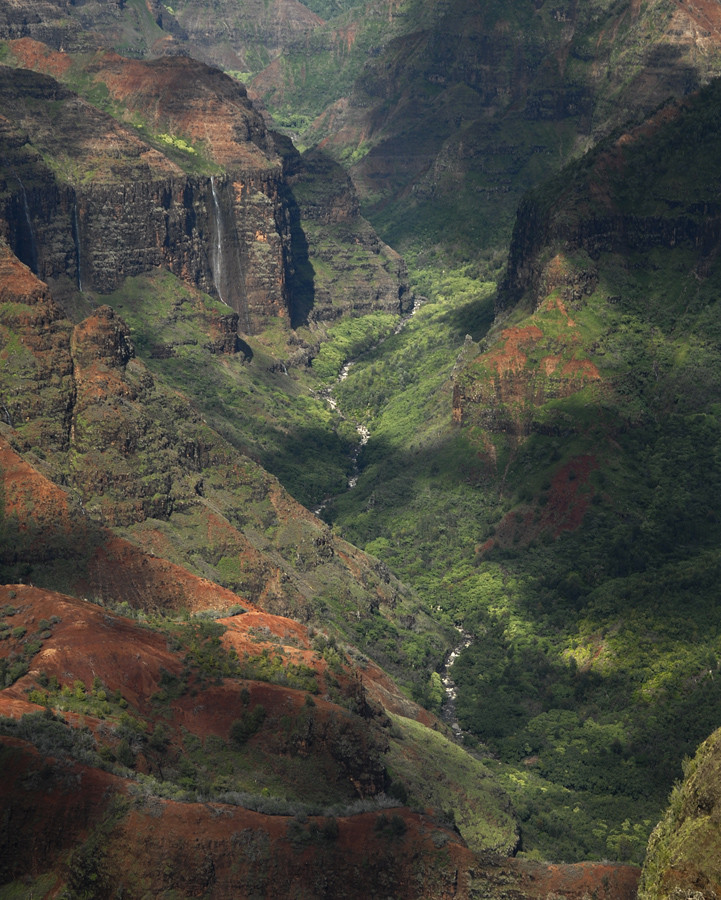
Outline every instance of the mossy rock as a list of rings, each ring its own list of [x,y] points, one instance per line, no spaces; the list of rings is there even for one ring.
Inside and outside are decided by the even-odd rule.
[[[666,814],[651,836],[638,895],[640,900],[664,900],[668,898],[710,900],[721,895],[721,728],[701,745],[694,759],[685,766],[686,776],[683,783],[674,787]]]

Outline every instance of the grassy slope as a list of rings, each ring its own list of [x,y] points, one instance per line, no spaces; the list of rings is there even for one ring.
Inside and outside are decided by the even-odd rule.
[[[154,805],[157,829],[160,811],[174,807],[192,815],[192,804],[215,804],[215,815],[240,817],[257,810],[255,828],[278,827],[295,849],[335,845],[344,824],[335,819],[395,807],[391,813],[369,824],[399,836],[409,830],[398,817],[411,815],[402,805],[423,806],[424,828],[446,830],[448,804],[462,812],[460,825],[478,849],[510,848],[515,840],[515,825],[505,796],[489,772],[435,732],[406,719],[396,727],[362,688],[367,666],[354,664],[344,649],[294,622],[240,606],[220,622],[207,615],[163,617],[134,613],[139,622],[89,603],[19,584],[0,590],[0,758],[14,773],[21,740],[35,745],[42,755],[61,760],[65,771],[76,762],[87,767],[75,786],[76,798],[100,815],[102,804],[92,793],[94,781],[106,784],[102,796],[127,793],[137,809]],[[58,847],[48,840],[41,860],[25,858],[25,870],[35,878],[50,870],[79,891],[81,843],[70,827]],[[423,785],[429,743],[435,764],[444,772],[464,773],[453,796],[426,796]],[[106,833],[94,858],[97,877],[87,876],[86,892],[96,895],[108,843]],[[390,782],[384,771],[389,745],[394,759],[404,759]],[[22,853],[4,866],[19,881],[24,868]],[[164,870],[167,884],[183,879],[184,865]],[[44,760],[45,795],[48,803],[53,762]],[[132,884],[132,872],[115,875],[115,883]],[[223,856],[220,841],[213,852],[217,865]],[[73,803],[65,803],[66,818],[70,820]],[[165,842],[178,837],[179,822]],[[309,826],[308,815],[325,817]],[[474,786],[470,773],[483,782]],[[331,872],[339,864],[328,859]]]

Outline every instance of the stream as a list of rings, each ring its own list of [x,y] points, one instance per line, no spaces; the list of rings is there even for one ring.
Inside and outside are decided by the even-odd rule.
[[[456,710],[457,689],[452,677],[451,672],[454,663],[463,650],[470,646],[473,640],[471,635],[456,626],[460,639],[459,643],[450,651],[440,672],[444,695],[440,716],[443,721],[448,724],[457,738],[462,735],[462,728],[457,719]],[[362,448],[367,444],[370,437],[370,430],[364,424],[357,424],[355,429],[360,439],[351,452],[353,471],[347,482],[347,490],[356,487],[360,474],[358,459]],[[331,409],[344,419],[345,417],[338,407],[338,403],[333,394],[333,384],[318,392],[317,396],[325,401]],[[336,380],[336,385],[345,381],[355,360],[350,360],[344,364]],[[420,305],[416,304],[410,314],[400,320],[393,333],[397,334],[406,326]],[[312,511],[319,516],[332,498],[328,497]],[[382,340],[375,346],[381,346]]]
[[[457,690],[451,675],[452,666],[460,653],[472,644],[472,636],[457,627],[461,640],[449,653],[440,674],[445,696],[441,709],[441,719],[450,726],[455,736],[460,737],[462,730],[456,716],[456,704]]]
[[[353,489],[357,485],[360,473],[358,459],[363,447],[367,444],[370,437],[370,430],[365,424],[356,424],[355,428],[360,439],[351,452],[351,459],[353,466],[353,470],[347,482],[347,490]],[[316,396],[324,400],[332,410],[345,420],[343,413],[339,410],[337,401],[333,395],[333,386],[329,386],[317,392]],[[394,336],[401,331],[415,314],[420,305],[417,301],[409,314],[401,318],[393,332]],[[344,364],[336,380],[336,385],[345,381],[355,360],[350,360]],[[311,511],[318,517],[325,508],[332,498],[328,497],[320,504]],[[368,349],[375,349],[381,345],[386,338],[382,338],[374,347]]]

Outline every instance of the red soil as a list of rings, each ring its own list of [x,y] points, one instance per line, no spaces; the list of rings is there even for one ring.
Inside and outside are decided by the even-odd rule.
[[[8,42],[13,54],[22,65],[26,68],[46,74],[59,79],[72,67],[72,57],[62,52],[55,52],[44,44],[29,38],[22,38]]]
[[[0,437],[0,487],[3,493],[5,518],[17,517],[17,526],[19,531],[26,531],[30,525],[39,529],[49,529],[66,533],[71,532],[71,517],[69,511],[67,493],[44,477],[18,455],[4,439]]]
[[[519,509],[511,510],[497,526],[495,536],[478,548],[477,553],[483,557],[494,545],[507,546],[528,544],[545,532],[557,537],[564,531],[574,531],[580,526],[594,494],[593,488],[589,486],[590,473],[599,466],[593,455],[582,455],[571,460],[556,472],[547,495],[547,502],[541,509],[540,518],[535,506],[519,516]]]
[[[522,328],[517,326],[503,330],[502,335],[506,343],[497,345],[483,356],[484,362],[500,376],[504,376],[510,373],[519,373],[525,366],[527,358],[524,348],[534,344],[543,337],[543,333],[536,325],[530,325]]]
[[[518,860],[513,860],[508,862],[510,871],[515,873],[519,880],[518,888],[522,896],[537,898],[562,897],[571,900],[575,898],[596,897],[600,900],[635,900],[640,870],[635,866],[604,863],[553,864],[534,863]]]
[[[161,896],[170,891],[219,900],[252,896],[276,900],[304,897],[327,898],[357,898],[380,897],[466,900],[480,891],[490,898],[510,895],[535,900],[556,897],[578,900],[592,895],[600,900],[634,900],[639,869],[607,864],[549,865],[510,859],[483,863],[461,844],[455,834],[403,808],[389,812],[404,822],[405,833],[393,838],[377,828],[378,813],[337,818],[337,835],[331,839],[297,840],[316,826],[322,829],[327,820],[321,817],[302,822],[217,803],[181,803],[150,797],[127,804],[129,784],[115,776],[70,762],[58,763],[45,759],[21,741],[4,737],[0,743],[4,777],[0,781],[0,801],[7,826],[0,835],[0,852],[7,881],[23,874],[22,861],[32,860],[31,876],[50,871],[57,872],[56,886],[45,896],[54,896],[67,878],[66,855],[105,821],[102,838],[92,856],[102,874],[115,887],[122,886],[129,896]],[[117,796],[125,805],[112,804]]]

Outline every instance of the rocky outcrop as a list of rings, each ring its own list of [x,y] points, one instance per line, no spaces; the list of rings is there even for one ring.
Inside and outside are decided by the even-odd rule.
[[[718,137],[715,111],[721,108],[721,92],[715,83],[682,103],[666,107],[641,126],[605,143],[558,177],[527,196],[519,208],[510,248],[507,272],[496,302],[500,309],[509,308],[525,296],[535,308],[554,288],[563,286],[564,299],[571,301],[591,292],[598,277],[597,260],[610,254],[646,254],[656,249],[687,247],[699,260],[700,271],[717,252],[721,234],[721,205],[702,177],[694,175],[702,171]],[[586,266],[558,267],[559,253],[566,256],[585,256]],[[673,181],[665,176],[677,166],[689,176]]]
[[[237,315],[240,332],[258,333],[272,318],[285,318],[294,325],[380,309],[404,313],[412,304],[403,260],[385,245],[359,213],[358,202],[347,178],[335,164],[314,159],[303,165],[289,141],[270,133],[240,84],[199,62],[170,57],[149,62],[125,60],[113,54],[100,54],[93,59],[87,74],[145,128],[138,133],[87,104],[52,77],[23,69],[0,68],[0,99],[6,117],[0,120],[0,154],[5,162],[0,179],[0,231],[18,257],[44,280],[67,279],[78,291],[113,292],[125,278],[162,267],[227,304]],[[12,44],[15,56],[23,62],[63,78],[68,58],[26,39]],[[310,251],[332,275],[328,283],[314,283],[308,261],[309,245],[306,227],[312,231]],[[297,202],[304,190],[311,200]]]
[[[2,369],[0,392],[0,421],[17,431],[25,448],[39,448],[43,453],[67,450],[74,392],[72,359],[69,350],[70,323],[48,291],[10,251],[6,245],[0,242],[0,362]]]
[[[304,285],[311,299],[304,311],[301,302],[296,307],[296,318],[305,315],[311,322],[328,322],[344,315],[359,315],[378,310],[403,315],[412,311],[414,300],[408,281],[408,274],[403,258],[382,241],[366,219],[361,215],[359,199],[350,178],[340,165],[322,151],[314,150],[304,154],[301,165],[289,179],[298,208],[299,223],[308,244],[308,253],[311,260],[320,262],[312,276],[312,283]]]
[[[209,17],[206,8],[187,0],[182,0],[173,6],[178,20],[188,35],[190,54],[211,63],[242,71],[252,71],[257,67],[259,59],[267,61],[286,51],[290,47],[304,45],[315,28],[322,24],[323,19],[298,0],[251,0],[241,6],[223,1],[215,5],[216,15]]]
[[[10,40],[29,37],[48,44],[58,49],[86,49],[88,44],[87,36],[83,35],[78,24],[69,17],[73,6],[72,0],[12,0],[2,4],[0,11],[0,40]]]
[[[0,9],[0,38],[7,40],[29,37],[41,41],[56,50],[73,51],[95,51],[98,47],[120,45],[128,55],[175,53],[182,52],[181,45],[187,41],[187,35],[170,11],[160,0],[145,0],[140,4],[129,3],[124,0],[33,0],[12,0]]]

